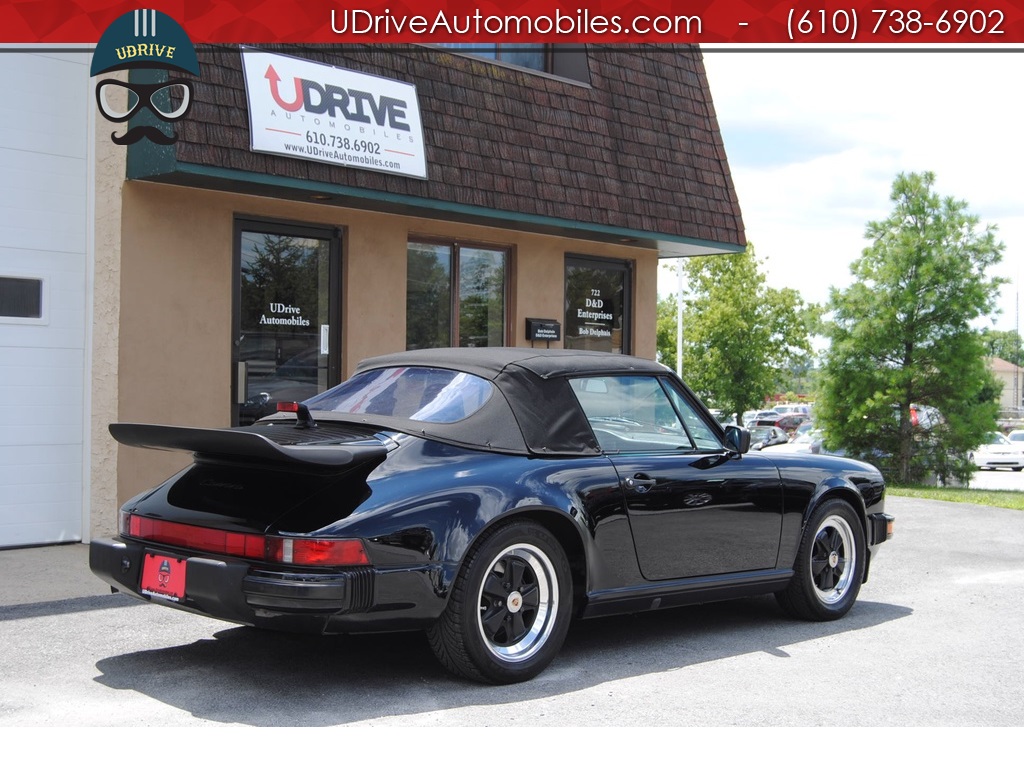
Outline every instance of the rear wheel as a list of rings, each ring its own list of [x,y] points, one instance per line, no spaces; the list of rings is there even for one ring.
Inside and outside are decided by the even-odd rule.
[[[825,621],[837,619],[845,615],[855,602],[863,579],[866,554],[864,532],[857,514],[847,502],[837,499],[824,502],[812,515],[804,533],[794,570],[794,577],[786,589],[776,594],[779,604],[790,614],[806,620]]]
[[[528,680],[543,670],[558,653],[567,632],[572,606],[571,575],[567,559],[558,541],[543,527],[528,521],[520,521],[498,528],[473,546],[455,582],[445,611],[428,633],[431,645],[440,662],[453,673],[483,682],[510,683]]]

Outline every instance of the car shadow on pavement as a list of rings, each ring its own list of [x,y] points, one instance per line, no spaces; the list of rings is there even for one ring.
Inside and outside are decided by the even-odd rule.
[[[133,690],[206,721],[264,726],[314,726],[341,725],[392,717],[436,713],[444,710],[522,702],[582,690],[610,681],[673,670],[757,652],[787,657],[786,647],[809,640],[833,637],[910,616],[911,608],[861,600],[843,620],[823,623],[802,622],[785,618],[771,597],[740,600],[574,623],[560,655],[537,679],[516,685],[499,687],[480,685],[449,676],[435,660],[423,633],[309,637],[232,626],[191,644],[117,655],[97,661],[97,682],[114,689]]]
[[[0,605],[0,622],[13,620],[37,618],[54,615],[61,615],[98,610],[116,609],[134,606],[141,606],[146,603],[118,594],[68,598],[57,600],[34,602],[8,606]]]

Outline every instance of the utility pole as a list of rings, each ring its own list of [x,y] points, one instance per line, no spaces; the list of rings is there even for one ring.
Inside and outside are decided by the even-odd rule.
[[[683,365],[682,361],[683,353],[683,292],[684,286],[683,263],[682,256],[677,261],[677,277],[678,281],[677,296],[677,312],[676,371],[681,380],[683,373]]]
[[[1020,311],[1019,286],[1016,293],[1015,320],[1016,335],[1015,342],[1015,359],[1013,362],[1013,388],[1014,418],[1021,416],[1021,409],[1024,403],[1022,403],[1019,378],[1021,369],[1019,364],[1021,351],[1020,347],[1021,343],[1020,332]]]

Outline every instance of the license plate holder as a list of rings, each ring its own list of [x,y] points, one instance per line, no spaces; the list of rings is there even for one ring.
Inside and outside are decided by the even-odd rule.
[[[185,591],[187,560],[170,555],[151,552],[145,552],[140,585],[140,591],[144,594],[162,599],[179,602],[185,598]]]

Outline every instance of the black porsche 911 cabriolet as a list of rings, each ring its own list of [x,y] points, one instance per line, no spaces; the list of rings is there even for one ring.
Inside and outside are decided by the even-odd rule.
[[[111,424],[111,434],[124,445],[194,452],[194,464],[164,483],[128,501],[119,512],[119,537],[91,543],[90,568],[116,590],[176,608],[256,627],[323,633],[424,629],[441,664],[456,674],[497,684],[527,680],[542,671],[558,653],[571,619],[632,612],[773,592],[786,612],[808,620],[831,620],[847,614],[867,576],[877,546],[892,536],[893,518],[884,512],[884,482],[878,470],[866,464],[826,455],[748,453],[749,433],[735,425],[723,428],[676,376],[658,363],[626,356],[565,350],[486,348],[411,351],[366,360],[343,384],[242,429],[208,429],[138,424]]]

